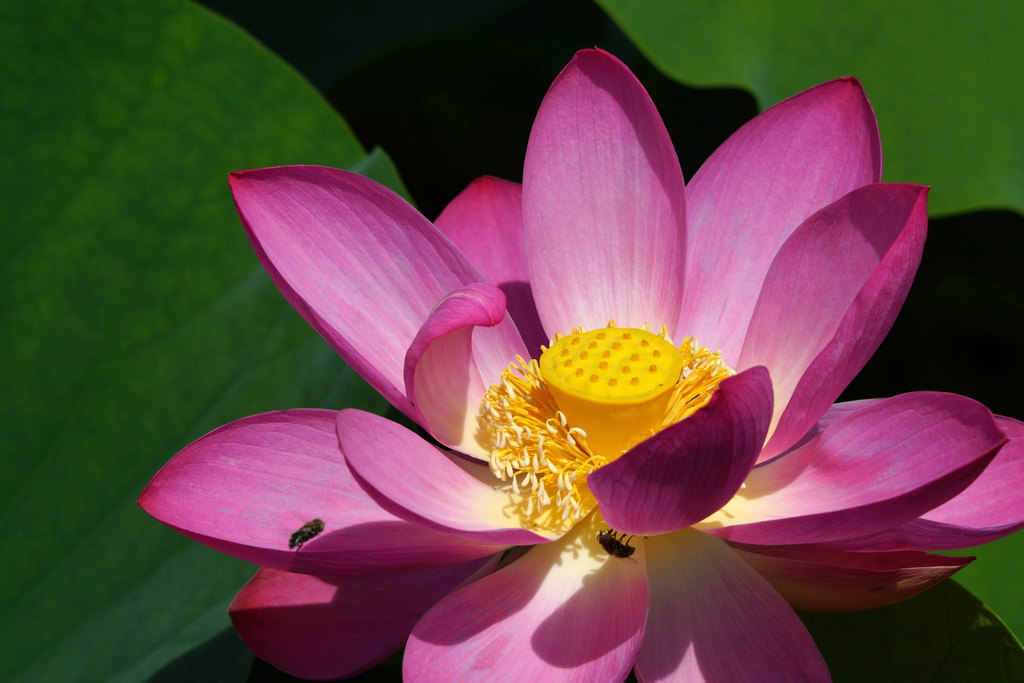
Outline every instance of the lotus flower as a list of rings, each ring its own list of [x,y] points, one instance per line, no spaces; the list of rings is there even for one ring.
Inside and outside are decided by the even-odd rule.
[[[902,600],[944,579],[970,560],[922,553],[990,541],[1021,526],[1023,426],[961,396],[928,392],[831,405],[881,342],[907,294],[926,236],[926,187],[881,182],[880,145],[873,113],[857,80],[845,78],[819,85],[766,110],[728,139],[686,186],[667,131],[644,88],[621,62],[599,49],[578,53],[547,92],[530,136],[522,185],[490,178],[474,181],[432,224],[394,193],[359,175],[323,167],[280,167],[231,174],[231,185],[243,222],[260,259],[285,297],[355,370],[421,429],[421,433],[360,410],[291,410],[248,417],[215,430],[184,449],[157,474],[139,501],[152,516],[197,540],[262,567],[230,607],[233,624],[255,653],[291,674],[318,679],[348,676],[375,665],[404,645],[404,676],[411,681],[622,680],[634,669],[640,680],[827,680],[828,668],[792,607],[811,610],[859,610]]]

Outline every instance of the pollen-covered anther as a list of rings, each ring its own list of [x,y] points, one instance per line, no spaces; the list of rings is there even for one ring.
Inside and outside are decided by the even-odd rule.
[[[512,492],[521,498],[520,514],[530,518],[530,525],[554,529],[563,525],[563,521],[577,521],[594,507],[594,499],[582,485],[588,473],[607,463],[606,459],[594,456],[587,444],[587,433],[581,428],[571,426],[541,379],[538,361],[520,359],[505,369],[499,382],[489,388],[481,407],[480,422],[483,434],[491,443],[490,469],[497,478],[510,483]]]

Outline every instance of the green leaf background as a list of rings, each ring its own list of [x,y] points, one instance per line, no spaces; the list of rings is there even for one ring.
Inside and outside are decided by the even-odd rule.
[[[933,681],[1024,681],[1024,654],[1019,643],[996,615],[956,582],[947,581],[918,597],[886,608],[850,614],[802,614],[804,621],[829,665],[835,683],[870,681],[898,681],[902,683]]]
[[[597,0],[650,59],[667,74],[683,82],[705,86],[732,85],[751,89],[764,107],[806,88],[847,73],[861,78],[878,115],[885,153],[885,180],[933,185],[928,204],[936,214],[990,207],[1024,209],[1024,104],[1018,88],[1024,80],[1024,58],[1019,41],[1024,24],[1024,4],[997,0],[983,0],[967,5],[956,0],[903,1],[869,0],[841,3],[815,2],[811,0],[734,0],[726,3],[713,0]]]
[[[139,510],[134,500],[151,475],[179,448],[210,429],[247,414],[290,407],[386,407],[287,306],[258,265],[232,207],[224,176],[231,170],[289,163],[314,163],[353,168],[406,193],[391,159],[378,149],[369,155],[334,109],[341,111],[368,144],[382,144],[394,154],[421,207],[431,216],[472,177],[490,172],[517,179],[531,119],[547,85],[575,49],[598,43],[626,59],[650,89],[682,150],[687,173],[755,108],[743,90],[696,90],[661,76],[602,13],[590,2],[444,0],[432,4],[305,1],[288,5],[221,0],[210,5],[236,18],[303,72],[303,76],[232,23],[185,0],[13,1],[0,4],[0,200],[6,211],[0,307],[0,425],[4,456],[0,460],[0,680],[285,680],[252,658],[227,626],[226,605],[254,569],[166,530]],[[712,5],[649,2],[645,18],[618,16],[642,4],[604,2],[653,63],[684,83],[749,86],[764,105],[816,81],[846,72],[862,74],[882,121],[890,178],[931,182],[948,197],[942,210],[1020,205],[1020,140],[1012,138],[1022,99],[990,89],[1019,72],[1020,62],[993,61],[996,48],[974,35],[982,18],[966,20],[965,37],[951,38],[961,62],[943,76],[975,83],[938,114],[908,108],[903,71],[878,68],[883,58],[862,49],[848,69],[834,26],[810,10],[789,23],[754,19],[718,31],[722,45],[682,39],[700,27],[671,25],[681,8],[713,16]],[[936,381],[936,369],[970,337],[998,350],[1018,348],[1023,337],[996,314],[1024,310],[1011,263],[1022,233],[1017,214],[995,213],[941,220],[905,315],[853,392],[871,396],[924,387],[968,392],[1007,414],[1024,415],[1013,377],[1017,366],[992,361]],[[1020,680],[1020,647],[998,618],[967,592],[951,583],[902,605],[859,615],[810,615],[807,620],[839,680],[922,680],[922,670],[938,680]],[[975,592],[1024,629],[1024,597],[1014,571],[1024,547],[1014,537],[981,549],[982,560],[959,574]],[[979,226],[997,233],[964,249],[957,236]],[[636,27],[646,22],[678,37],[668,48]],[[817,61],[801,56],[818,43],[807,35],[830,36]],[[941,126],[952,115],[971,129],[946,134]],[[394,680],[395,662],[363,679]],[[901,23],[909,36],[940,19]],[[999,301],[1000,310],[970,305],[981,296]],[[1003,146],[973,146],[1008,132]],[[879,30],[874,43],[883,45],[896,28]],[[730,58],[757,72],[728,71]],[[871,19],[880,11],[868,2],[860,12]],[[871,25],[867,18],[846,17],[853,27]],[[776,57],[781,45],[799,56]],[[819,30],[793,33],[817,20]]]
[[[383,404],[288,307],[260,269],[236,217],[225,182],[229,170],[297,162],[356,167],[366,155],[353,134],[322,98],[294,72],[236,27],[196,5],[171,0],[81,2],[5,3],[0,10],[0,62],[6,66],[0,107],[2,196],[7,215],[0,275],[6,287],[0,306],[0,360],[4,382],[0,410],[5,456],[0,463],[1,532],[5,549],[0,586],[0,680],[139,680],[226,626],[225,607],[254,568],[189,541],[149,519],[134,502],[146,481],[177,449],[212,428],[249,413],[299,406],[361,406],[379,410]],[[379,153],[369,169],[394,182],[396,175]]]

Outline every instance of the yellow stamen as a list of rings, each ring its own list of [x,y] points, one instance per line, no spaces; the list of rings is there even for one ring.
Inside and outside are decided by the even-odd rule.
[[[606,328],[585,332],[578,327],[568,335],[557,334],[538,361],[519,359],[504,370],[498,382],[489,388],[482,403],[479,421],[481,443],[491,443],[490,469],[497,478],[507,482],[515,511],[528,527],[563,531],[594,509],[596,502],[586,485],[587,475],[653,434],[685,418],[707,403],[720,381],[734,373],[722,363],[720,356],[687,337],[677,349],[668,338],[664,326],[658,335],[646,329],[618,328],[612,320]]]
[[[574,484],[583,481],[588,473],[608,462],[605,458],[595,457],[588,448],[584,430],[571,426],[542,381],[537,361],[519,359],[504,370],[499,383],[490,387],[484,399],[480,419],[481,427],[492,444],[490,467],[493,474],[502,481],[512,480],[523,493],[521,514],[533,518],[531,524],[550,529],[564,528],[563,520],[576,521],[593,509],[595,502],[588,490]]]

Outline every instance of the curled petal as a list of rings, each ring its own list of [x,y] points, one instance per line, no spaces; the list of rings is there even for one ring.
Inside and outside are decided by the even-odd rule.
[[[680,166],[666,129],[647,92],[625,65],[609,54],[597,49],[580,51],[555,80],[542,103],[531,133],[524,166],[523,201],[524,236],[531,283],[540,317],[548,334],[566,333],[578,325],[586,329],[602,328],[613,318],[622,326],[640,327],[644,322],[674,329],[682,287],[685,234],[684,186]]]
[[[342,458],[335,430],[336,412],[325,410],[294,410],[251,416],[219,428],[186,447],[155,476],[140,496],[139,503],[153,517],[190,537],[233,556],[268,567],[291,572],[344,575],[361,574],[371,570],[384,571],[444,566],[494,554],[501,546],[470,541],[404,521],[380,508],[356,483]],[[323,530],[297,549],[289,547],[293,534],[317,518],[323,523]]]
[[[485,459],[490,451],[478,441],[479,424],[477,420],[482,399],[489,385],[497,382],[506,365],[528,354],[515,326],[506,313],[504,294],[492,284],[475,283],[462,288],[440,301],[421,328],[406,354],[405,369],[406,393],[421,416],[429,432],[443,444],[478,458]]]
[[[971,562],[972,557],[947,557],[919,552],[847,552],[815,545],[789,546],[767,546],[731,544],[737,554],[760,574],[796,609],[812,611],[840,612],[872,609],[889,605],[909,598],[941,582]]]
[[[506,295],[508,310],[532,355],[538,354],[540,345],[547,343],[534,302],[526,262],[522,223],[522,189],[520,184],[485,175],[474,181],[450,202],[434,223],[469,259],[486,278]]]
[[[607,522],[615,529],[629,534],[648,535],[665,533],[687,527],[716,511],[730,499],[750,472],[766,436],[771,413],[772,388],[766,369],[757,367],[723,380],[708,404],[686,419],[658,433],[590,475],[587,482]]]

